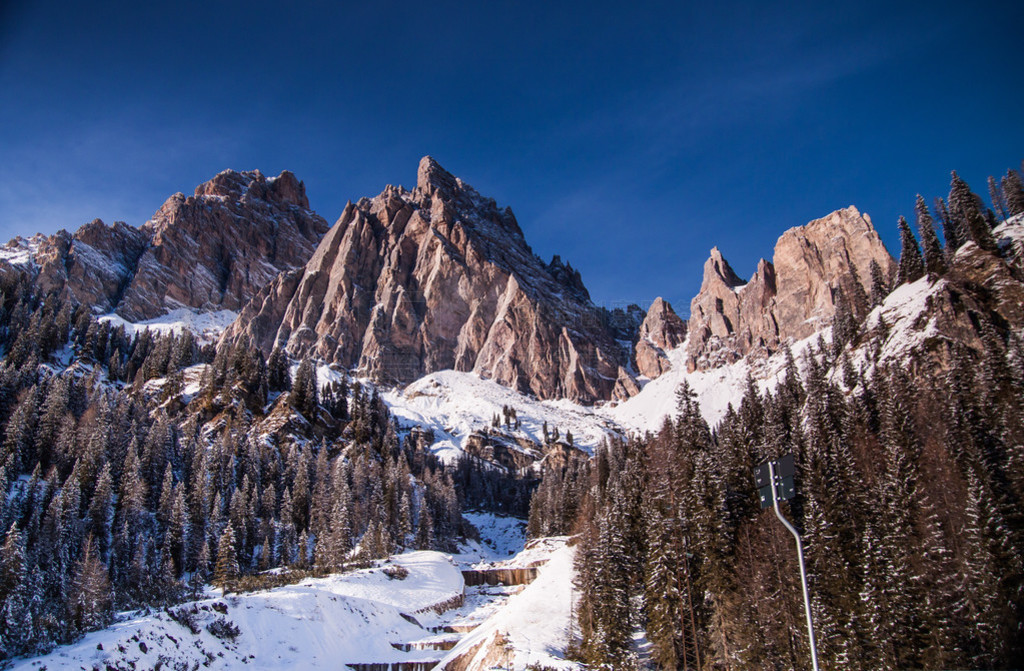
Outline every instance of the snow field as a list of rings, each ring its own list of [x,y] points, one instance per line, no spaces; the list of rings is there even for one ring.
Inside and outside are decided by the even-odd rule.
[[[89,635],[77,643],[60,648],[45,656],[14,663],[16,670],[80,668],[155,668],[159,665],[191,667],[196,664],[213,669],[251,668],[256,669],[336,669],[346,663],[407,661],[411,657],[390,644],[424,637],[425,630],[402,616],[463,595],[463,577],[447,555],[436,552],[413,552],[393,557],[391,563],[403,565],[410,573],[404,580],[388,578],[380,567],[305,581],[268,591],[199,600],[171,610],[196,608],[197,634],[162,611],[135,617]],[[220,618],[233,624],[240,632],[235,640],[217,637],[206,628]],[[226,605],[226,614],[216,610]]]

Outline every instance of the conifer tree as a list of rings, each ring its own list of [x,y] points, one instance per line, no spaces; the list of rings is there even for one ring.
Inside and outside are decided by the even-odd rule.
[[[979,207],[977,198],[966,183],[953,171],[949,201],[950,215],[957,221],[970,239],[983,249],[988,250],[994,250],[996,245],[989,226],[986,222]]]
[[[888,287],[888,281],[885,277],[879,264],[873,258],[869,267],[869,272],[871,279],[871,285],[869,298],[871,307],[881,304],[889,292]]]
[[[955,253],[968,239],[959,219],[951,215],[945,200],[940,197],[936,197],[934,203],[934,209],[936,217],[941,221],[945,242],[945,251],[947,258],[951,258]]]
[[[1005,221],[1008,216],[1000,185],[993,176],[989,176],[987,182],[990,199],[994,210],[1000,221]]]
[[[896,281],[897,285],[914,282],[923,276],[925,270],[918,244],[905,219],[901,216],[898,223],[901,242],[901,252]]]
[[[939,276],[945,275],[946,270],[945,257],[937,235],[934,228],[934,222],[922,196],[918,193],[915,208],[918,230],[921,240],[925,270],[929,273]]]
[[[310,420],[315,419],[318,405],[318,399],[316,373],[312,363],[309,358],[303,358],[298,368],[289,398],[290,405]]]
[[[1024,185],[1019,172],[1012,170],[1008,170],[1006,175],[1001,179],[1001,192],[1007,215],[1011,217],[1024,214]]]
[[[238,578],[240,572],[237,555],[235,534],[232,526],[227,524],[218,541],[217,560],[214,573],[214,585],[222,587],[222,595],[226,595],[233,586],[234,581]]]
[[[74,624],[78,631],[90,631],[106,625],[111,619],[111,589],[107,569],[100,560],[94,540],[90,535],[85,540],[82,556],[77,563],[72,588],[70,610]]]

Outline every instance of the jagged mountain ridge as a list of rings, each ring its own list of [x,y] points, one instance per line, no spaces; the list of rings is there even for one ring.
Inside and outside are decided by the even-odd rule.
[[[844,293],[856,318],[863,318],[868,308],[866,301],[855,297],[866,297],[871,288],[870,263],[877,263],[885,277],[893,277],[895,264],[868,216],[851,206],[785,232],[776,243],[773,263],[762,258],[754,275],[746,282],[739,278],[717,248],[713,248],[704,268],[701,290],[691,303],[687,370],[706,370],[737,361],[751,353],[763,357],[777,351],[782,344],[805,338],[829,325],[836,311],[839,293]]]
[[[268,179],[258,171],[239,172],[227,170],[197,187],[193,196],[176,193],[139,229],[118,221],[109,226],[97,219],[70,233],[64,229],[50,236],[37,235],[28,240],[17,238],[7,244],[5,258],[0,260],[0,273],[29,272],[43,294],[55,291],[99,313],[115,312],[131,322],[155,318],[175,308],[185,307],[197,310],[239,310],[257,291],[283,271],[303,265],[328,227],[326,221],[310,209],[304,186],[290,171]]]
[[[388,186],[379,196],[349,204],[304,268],[279,276],[251,301],[224,335],[224,343],[247,338],[267,354],[277,344],[296,357],[310,355],[389,383],[406,383],[437,370],[469,371],[540,398],[566,398],[586,403],[630,395],[629,352],[616,341],[618,334],[607,313],[593,305],[578,273],[556,257],[547,265],[532,253],[510,208],[501,209],[428,157],[421,160],[414,190]]]

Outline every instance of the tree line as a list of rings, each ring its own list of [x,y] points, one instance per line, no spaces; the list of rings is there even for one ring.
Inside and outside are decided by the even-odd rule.
[[[262,571],[287,566],[300,575],[325,573],[407,548],[455,550],[455,540],[473,532],[460,515],[464,505],[521,508],[528,492],[502,498],[501,474],[488,474],[485,490],[468,488],[468,502],[455,483],[476,482],[480,465],[447,466],[403,436],[376,392],[344,377],[322,385],[310,359],[294,364],[278,349],[267,360],[250,346],[200,346],[191,333],[161,335],[147,330],[132,335],[55,295],[37,296],[29,277],[0,279],[0,395],[0,551],[0,658],[43,652],[111,622],[116,611],[172,604],[210,581],[228,590],[252,583]],[[286,424],[282,431],[267,425],[276,417]]]
[[[793,540],[769,511],[759,509],[753,470],[762,461],[793,453],[797,466],[797,497],[783,507],[803,535],[819,654],[824,668],[879,669],[924,668],[1015,668],[1024,663],[1024,451],[1024,345],[1019,331],[983,309],[970,314],[981,346],[946,341],[941,365],[916,365],[912,378],[904,362],[882,361],[885,320],[869,323],[863,317],[889,293],[889,279],[874,271],[876,285],[837,311],[832,344],[821,339],[797,362],[787,348],[785,374],[775,390],[762,393],[750,378],[742,400],[712,429],[701,416],[694,393],[685,383],[679,392],[677,413],[656,432],[604,445],[580,472],[548,472],[534,495],[530,513],[530,534],[577,533],[574,633],[570,654],[595,668],[630,668],[638,663],[631,636],[642,629],[651,645],[652,662],[664,669],[719,669],[810,668]],[[999,216],[991,216],[955,173],[948,203],[940,200],[939,221],[951,243],[937,245],[935,221],[919,196],[916,208],[924,253],[902,219],[899,225],[904,243],[895,284],[912,282],[927,274],[960,283],[953,255],[968,241],[1009,259],[1013,252],[997,248],[992,232],[1000,217],[1024,213],[1019,175],[1012,170],[998,188]],[[855,346],[865,355],[854,365],[850,355]]]

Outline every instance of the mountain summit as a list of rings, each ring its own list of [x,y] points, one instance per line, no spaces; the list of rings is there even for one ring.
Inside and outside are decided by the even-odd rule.
[[[511,210],[482,195],[427,156],[420,161],[415,190],[390,185],[377,197],[349,204],[303,268],[279,276],[246,306],[225,336],[228,342],[245,336],[266,353],[279,345],[294,357],[313,356],[388,382],[410,382],[428,373],[446,369],[471,372],[541,398],[565,398],[590,403],[624,393],[615,383],[628,379],[629,352],[618,343],[604,311],[593,305],[577,271],[557,258],[546,264],[530,249]]]

